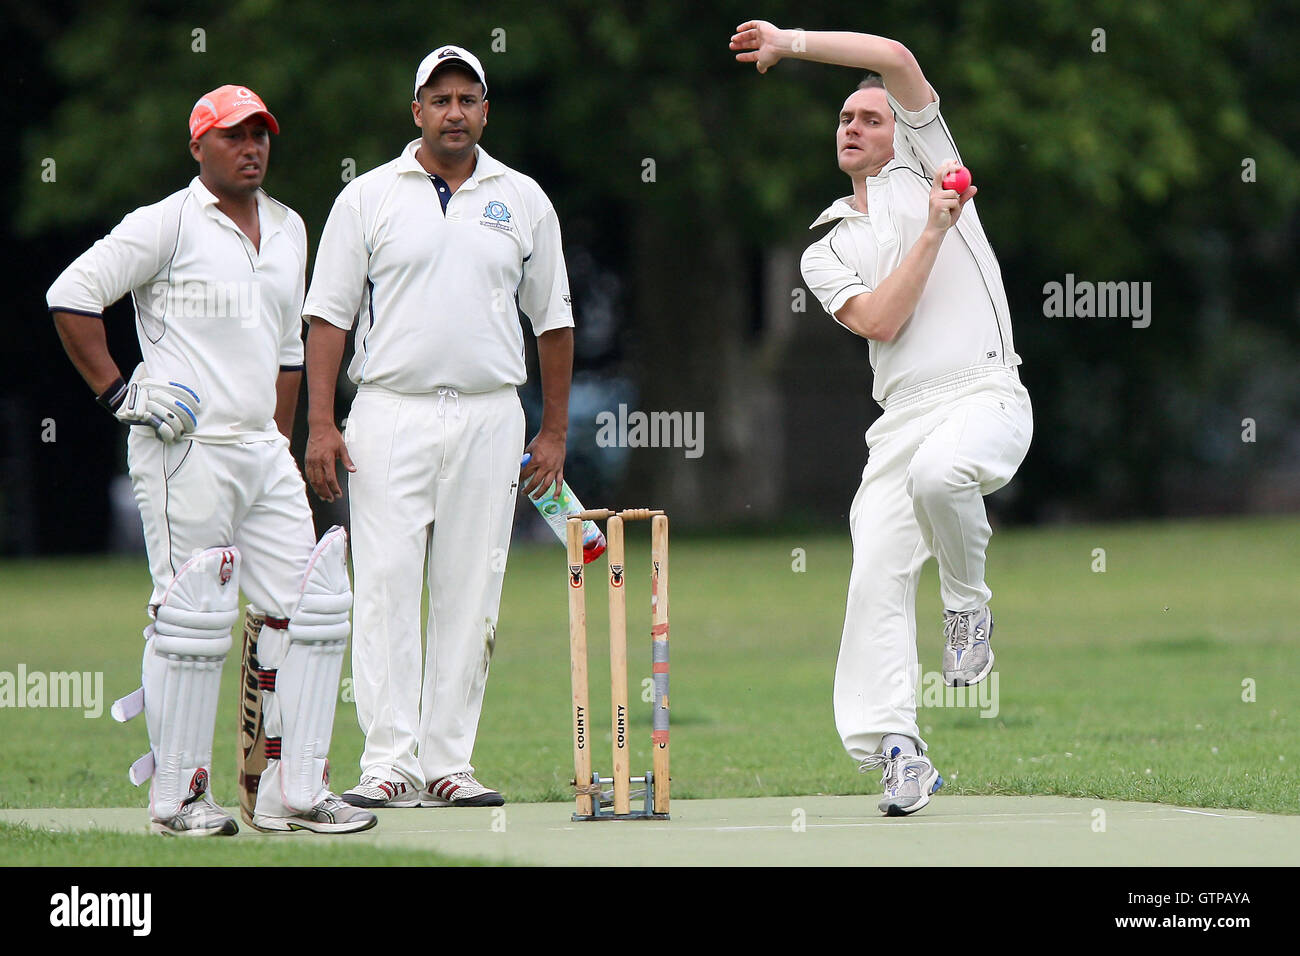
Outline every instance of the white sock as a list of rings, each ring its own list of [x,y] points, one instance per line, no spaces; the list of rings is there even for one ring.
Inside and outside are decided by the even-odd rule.
[[[887,755],[892,754],[893,748],[897,747],[900,753],[906,755],[918,755],[918,750],[914,740],[909,736],[897,734],[887,734],[882,737],[881,752]]]

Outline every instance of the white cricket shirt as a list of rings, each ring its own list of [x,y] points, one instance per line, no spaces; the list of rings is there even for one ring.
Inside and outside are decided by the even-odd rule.
[[[891,342],[870,341],[869,352],[874,375],[873,398],[882,406],[943,383],[945,379],[966,377],[987,368],[1012,368],[1021,362],[1012,342],[1009,312],[998,263],[971,200],[965,205],[955,227],[948,230],[915,311]],[[852,296],[872,291],[893,271],[918,240],[927,223],[929,195],[935,168],[945,160],[961,158],[941,116],[937,97],[919,112],[906,111],[891,95],[887,98],[896,118],[893,159],[876,176],[867,178],[867,213],[856,210],[851,196],[834,202],[810,227],[836,222],[833,228],[805,251],[800,264],[805,282],[832,317]]]
[[[526,383],[526,370],[519,310],[529,318],[534,334],[574,325],[559,226],[553,207],[535,180],[505,166],[477,146],[475,171],[453,194],[439,177],[429,175],[416,160],[417,138],[394,160],[353,179],[337,197],[322,235],[304,312],[347,330],[357,321],[356,351],[347,373],[356,384],[374,384],[397,392],[424,393],[446,385],[471,394]]]
[[[129,292],[132,296],[146,376],[182,383],[199,394],[198,425],[191,437],[199,441],[227,443],[272,440],[279,435],[274,422],[278,371],[302,369],[301,305],[305,287],[306,231],[300,215],[259,191],[257,197],[261,235],[259,250],[216,205],[218,199],[195,177],[188,186],[156,204],[138,208],[64,270],[46,293],[49,309],[102,317],[103,310]]]

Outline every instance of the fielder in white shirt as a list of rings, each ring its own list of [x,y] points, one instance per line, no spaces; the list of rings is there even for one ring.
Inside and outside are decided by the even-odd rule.
[[[344,531],[335,527],[317,543],[305,488],[288,446],[302,372],[301,305],[305,286],[306,232],[300,216],[261,191],[277,121],[250,89],[229,84],[202,96],[191,111],[189,148],[200,172],[187,187],[150,206],[137,209],[67,268],[48,290],[47,301],[68,356],[106,409],[130,426],[127,462],[140,511],[153,583],[144,647],[142,688],[113,705],[119,721],[145,713],[151,750],[130,768],[133,783],[150,780],[151,829],[164,835],[201,836],[236,834],[237,822],[213,801],[210,788],[212,743],[223,662],[229,650],[241,587],[251,601],[250,620],[262,621],[259,678],[270,759],[250,799],[246,820],[265,831],[353,832],[374,826],[376,817],[342,802],[325,784],[326,763],[351,602]],[[143,359],[127,383],[106,346],[103,309],[130,293]]]
[[[959,193],[940,185],[945,174],[960,165],[959,154],[939,110],[939,101],[910,51],[895,41],[874,35],[780,30],[761,20],[740,25],[730,44],[740,62],[754,62],[761,73],[787,57],[861,68],[873,72],[843,103],[835,136],[839,168],[850,176],[854,193],[832,204],[812,226],[835,225],[802,256],[804,280],[836,322],[869,341],[875,397],[884,412],[866,434],[869,456],[850,514],[854,556],[834,694],[835,721],[846,749],[864,771],[881,768],[884,793],[878,808],[888,815],[907,815],[924,807],[943,782],[926,753],[915,715],[919,670],[916,646],[915,595],[922,566],[932,555],[937,559],[944,610],[943,677],[950,686],[973,685],[985,679],[993,667],[991,593],[985,581],[985,552],[991,533],[982,498],[1010,481],[1027,452],[1033,430],[1029,396],[1020,383],[1001,271],[971,202],[976,186]]]
[[[343,798],[360,807],[499,806],[505,798],[475,780],[471,760],[493,649],[517,488],[538,494],[562,481],[573,349],[572,316],[558,220],[550,202],[535,181],[501,164],[478,145],[488,116],[487,83],[479,60],[462,48],[447,45],[429,54],[417,69],[412,114],[421,134],[396,159],[356,178],[341,191],[326,223],[304,312],[310,323],[307,350],[310,437],[305,463],[307,480],[326,501],[341,494],[335,461],[347,468],[356,591],[353,643],[353,675],[358,718],[366,737],[359,784]],[[541,431],[524,449],[525,420],[516,391],[526,380],[521,311],[536,334],[544,401]],[[342,435],[334,424],[334,389],[348,330],[356,325],[355,356],[347,373],[358,389]],[[421,654],[421,599],[427,573],[429,593],[427,653]],[[521,476],[519,464],[525,449],[533,458]]]

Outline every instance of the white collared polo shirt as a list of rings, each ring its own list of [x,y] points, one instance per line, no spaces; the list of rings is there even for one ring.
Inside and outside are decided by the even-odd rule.
[[[260,228],[259,248],[217,207],[217,199],[196,176],[188,186],[158,203],[131,211],[111,232],[70,264],[47,291],[48,309],[102,317],[104,309],[130,292],[147,376],[182,383],[200,395],[198,423],[192,439],[221,443],[274,440],[279,435],[274,422],[278,371],[303,369],[301,310],[305,286],[306,232],[300,215],[258,190],[257,199]]]
[[[322,236],[303,313],[347,330],[357,323],[355,355],[348,371],[351,381],[408,393],[424,393],[446,385],[471,394],[526,383],[526,369],[520,311],[529,319],[534,335],[574,325],[557,215],[537,182],[499,162],[477,146],[475,171],[453,194],[439,177],[430,174],[416,161],[417,138],[396,159],[355,178],[337,197]]]
[[[1012,341],[1009,311],[998,264],[971,200],[965,205],[956,225],[948,230],[913,315],[890,343],[870,340],[869,353],[874,374],[873,398],[883,406],[905,392],[925,389],[954,376],[977,373],[988,367],[1011,368],[1021,363]],[[894,157],[877,176],[867,178],[867,213],[856,210],[851,196],[836,201],[817,218],[811,228],[834,222],[834,227],[804,252],[801,264],[804,281],[832,317],[853,296],[874,290],[896,268],[926,228],[933,172],[944,160],[961,158],[941,116],[937,97],[921,111],[907,111],[891,96],[887,98],[896,118]]]

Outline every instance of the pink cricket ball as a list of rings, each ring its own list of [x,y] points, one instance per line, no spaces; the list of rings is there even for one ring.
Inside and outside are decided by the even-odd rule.
[[[944,189],[950,189],[962,193],[971,185],[972,179],[970,171],[964,165],[959,167],[945,175],[940,183]]]

